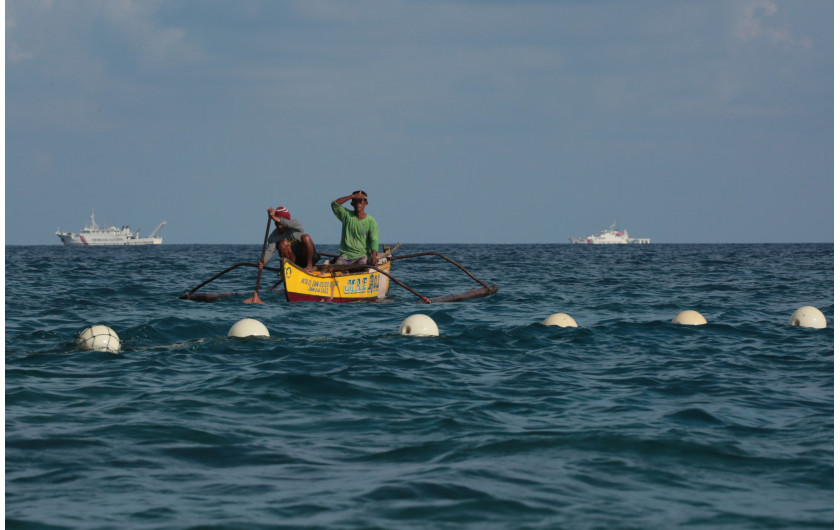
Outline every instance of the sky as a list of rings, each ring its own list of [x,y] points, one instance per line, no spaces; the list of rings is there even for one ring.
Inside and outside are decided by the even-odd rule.
[[[833,2],[812,0],[639,1],[317,0],[7,0],[5,34],[5,244],[10,245],[60,245],[56,230],[79,232],[95,209],[98,224],[128,225],[146,235],[165,219],[164,244],[263,244],[267,207],[286,206],[318,244],[338,244],[341,226],[330,210],[330,202],[361,188],[369,194],[368,213],[378,221],[382,243],[567,243],[569,237],[593,234],[612,225],[658,243],[752,243],[833,242],[834,189],[833,134]]]

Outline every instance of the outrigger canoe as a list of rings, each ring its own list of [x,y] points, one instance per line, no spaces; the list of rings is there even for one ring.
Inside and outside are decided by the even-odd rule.
[[[328,263],[317,265],[313,271],[308,272],[287,259],[282,259],[282,270],[266,266],[264,270],[279,271],[282,278],[268,290],[272,291],[284,282],[287,302],[309,301],[338,303],[357,302],[374,302],[385,298],[392,282],[414,294],[424,303],[451,302],[487,296],[496,293],[499,288],[494,284],[486,284],[477,278],[455,261],[439,253],[429,252],[399,256],[392,256],[391,251],[399,247],[399,243],[394,249],[386,248],[384,259],[377,265],[333,265]],[[429,298],[419,293],[393,276],[391,272],[393,262],[402,259],[416,258],[423,256],[438,256],[459,268],[482,286],[464,292]],[[201,301],[211,301],[234,296],[241,293],[196,293],[199,289],[223,275],[240,266],[258,267],[255,263],[239,263],[228,268],[181,295],[181,299]],[[256,298],[256,289],[254,295],[245,303],[253,303]],[[328,254],[321,253],[322,256],[336,257]],[[260,274],[258,274],[257,288],[258,290]]]

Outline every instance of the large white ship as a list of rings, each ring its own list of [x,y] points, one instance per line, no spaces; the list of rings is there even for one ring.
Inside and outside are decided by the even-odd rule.
[[[133,233],[127,225],[120,228],[114,227],[101,227],[96,224],[93,210],[92,212],[89,225],[85,226],[79,234],[71,232],[61,232],[60,228],[56,233],[64,245],[100,246],[131,245],[162,245],[162,237],[157,237],[158,232],[166,225],[166,221],[161,222],[153,232],[147,237],[141,237],[139,231]]]
[[[626,229],[622,231],[615,230],[616,223],[615,222],[607,229],[602,231],[597,235],[591,235],[584,237],[569,238],[572,243],[577,244],[648,244],[651,242],[650,238],[630,238],[629,233]]]

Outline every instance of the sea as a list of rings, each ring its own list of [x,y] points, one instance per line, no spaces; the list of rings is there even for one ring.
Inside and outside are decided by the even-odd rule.
[[[264,305],[242,303],[256,291],[257,269],[240,265],[197,291],[235,294],[209,302],[180,299],[181,294],[237,263],[256,263],[261,245],[165,245],[154,247],[5,246],[5,524],[10,529],[229,529],[317,528],[336,529],[729,528],[825,528],[833,526],[834,430],[834,244],[656,244],[600,247],[568,244],[403,244],[396,255],[436,252],[456,261],[482,281],[499,285],[496,295],[428,306],[396,283],[379,303],[287,303],[275,271],[263,272],[258,294]],[[406,286],[429,298],[473,289],[479,284],[439,255],[396,260],[391,273]],[[120,353],[87,351],[75,344],[78,333],[95,324],[111,327],[121,340]],[[440,329],[437,337],[400,335],[400,324],[415,313],[430,316]],[[827,317],[827,329],[790,326],[790,316],[802,306],[815,306]],[[271,337],[228,337],[229,328],[246,317],[260,321]],[[698,311],[709,323],[695,327],[671,321],[684,310]],[[545,326],[541,323],[555,312],[572,316],[578,327]]]

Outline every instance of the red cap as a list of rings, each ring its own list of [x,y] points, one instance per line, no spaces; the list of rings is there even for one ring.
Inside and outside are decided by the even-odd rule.
[[[282,206],[279,206],[275,209],[274,214],[275,216],[284,218],[288,220],[292,220],[288,209]]]

